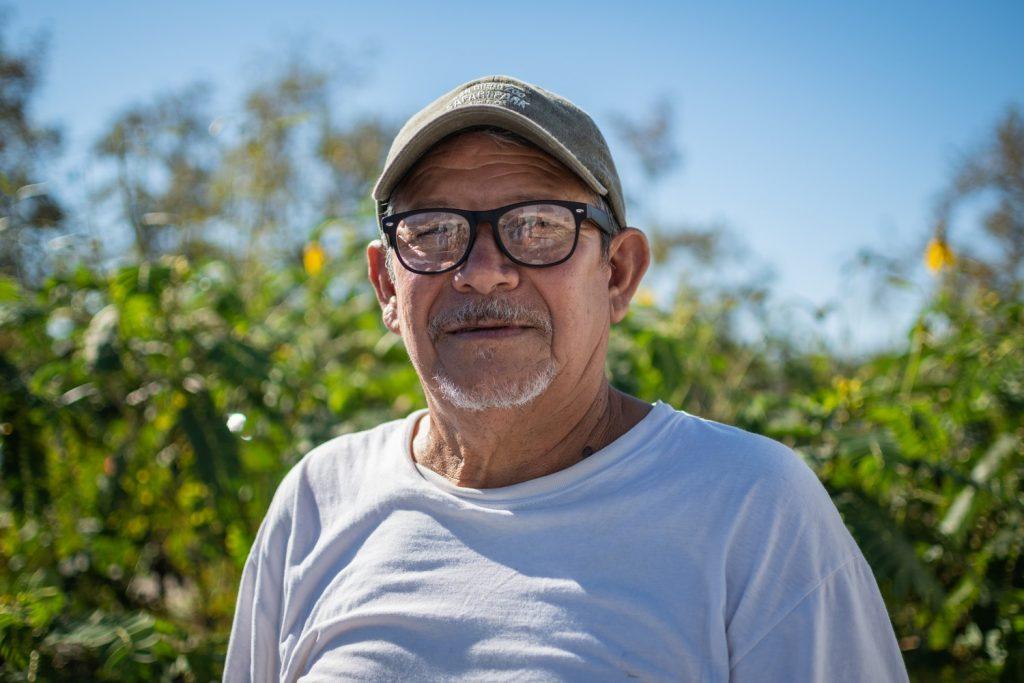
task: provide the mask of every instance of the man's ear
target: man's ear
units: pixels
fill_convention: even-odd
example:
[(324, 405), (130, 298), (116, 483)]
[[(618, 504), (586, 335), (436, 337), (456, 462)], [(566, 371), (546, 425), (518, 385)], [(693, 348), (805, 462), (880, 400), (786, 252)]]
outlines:
[(394, 283), (386, 263), (387, 253), (380, 240), (374, 240), (367, 246), (368, 277), (373, 286), (381, 308), (383, 321), (386, 327), (395, 334), (401, 334), (397, 305), (397, 298)]
[(651, 257), (649, 243), (644, 233), (634, 228), (628, 227), (613, 236), (609, 248), (609, 257), (610, 273), (608, 286), (609, 293), (610, 318), (612, 323), (619, 323), (628, 312), (629, 304), (650, 264)]

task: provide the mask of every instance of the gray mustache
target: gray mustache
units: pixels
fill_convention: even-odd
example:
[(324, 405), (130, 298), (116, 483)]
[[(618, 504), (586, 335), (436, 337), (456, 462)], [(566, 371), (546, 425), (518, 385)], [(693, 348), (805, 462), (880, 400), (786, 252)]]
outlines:
[(487, 321), (498, 322), (508, 325), (529, 326), (537, 328), (547, 334), (551, 334), (552, 326), (548, 316), (524, 305), (507, 299), (497, 298), (487, 299), (467, 299), (461, 305), (437, 314), (428, 320), (428, 333), (435, 342), (448, 328), (471, 325)]

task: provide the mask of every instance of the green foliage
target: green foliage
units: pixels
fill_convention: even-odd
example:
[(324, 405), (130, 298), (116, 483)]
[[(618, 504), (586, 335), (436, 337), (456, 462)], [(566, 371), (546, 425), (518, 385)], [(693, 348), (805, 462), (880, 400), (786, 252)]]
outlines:
[[(0, 362), (4, 367), (0, 417), (3, 478), (0, 548), (7, 570), (0, 574), (0, 651), (8, 678), (30, 669), (58, 676), (87, 671), (100, 680), (215, 678), (222, 661), (241, 566), (275, 486), (301, 453), (334, 435), (370, 426), (423, 405), (418, 382), (398, 339), (383, 329), (370, 287), (360, 284), (356, 241), (314, 277), (297, 266), (257, 274), (217, 260), (194, 263), (180, 256), (123, 267), (105, 276), (83, 268), (48, 279), (37, 291), (22, 290), (11, 280), (0, 281)], [(912, 671), (938, 679), (1017, 668), (1024, 629), (1020, 484), (1024, 397), (1024, 314), (1021, 303), (978, 290), (973, 298), (940, 294), (913, 325), (907, 351), (879, 356), (849, 368), (823, 355), (799, 356), (782, 338), (746, 345), (727, 334), (732, 303), (700, 302), (684, 290), (669, 309), (640, 304), (612, 335), (609, 371), (615, 384), (647, 399), (661, 398), (689, 411), (763, 433), (793, 445), (819, 473), (876, 573)]]
[[(55, 669), (97, 664), (100, 677), (123, 680), (134, 661), (157, 677), (204, 671), (213, 676), (229, 630), (240, 568), (275, 487), (288, 466), (318, 442), (404, 414), (422, 403), (418, 382), (400, 344), (380, 327), (377, 303), (366, 287), (354, 287), (351, 252), (312, 278), (298, 266), (258, 274), (215, 260), (195, 264), (180, 256), (123, 267), (105, 276), (83, 268), (48, 279), (37, 291), (20, 290), (12, 280), (0, 280), (0, 363), (5, 369), (0, 404), (3, 487), (0, 500), (0, 552), (7, 568), (0, 576), (4, 613), (0, 629), (9, 674), (32, 662)], [(30, 590), (17, 586), (33, 576)]]

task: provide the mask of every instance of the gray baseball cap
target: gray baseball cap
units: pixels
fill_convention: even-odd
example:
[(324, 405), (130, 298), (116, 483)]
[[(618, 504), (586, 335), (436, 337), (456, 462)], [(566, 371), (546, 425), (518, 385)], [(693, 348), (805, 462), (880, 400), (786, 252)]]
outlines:
[(391, 145), (382, 172), (373, 189), (372, 196), (377, 202), (379, 216), (383, 213), (394, 188), (422, 155), (443, 138), (461, 130), (477, 126), (493, 126), (511, 131), (532, 142), (567, 166), (591, 188), (606, 199), (619, 226), (627, 226), (621, 183), (605, 139), (589, 115), (567, 99), (542, 88), (508, 76), (495, 75), (483, 77), (463, 84), (435, 100), (410, 118), (401, 129)]

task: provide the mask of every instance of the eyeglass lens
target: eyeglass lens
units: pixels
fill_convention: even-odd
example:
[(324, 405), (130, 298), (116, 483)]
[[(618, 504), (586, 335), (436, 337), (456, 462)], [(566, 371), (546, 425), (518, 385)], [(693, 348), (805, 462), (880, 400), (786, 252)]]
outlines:
[[(514, 208), (502, 214), (494, 228), (496, 236), (514, 259), (529, 265), (545, 265), (557, 262), (568, 256), (573, 246), (576, 230), (576, 219), (569, 208), (552, 204), (536, 204)], [(462, 215), (446, 212), (422, 212), (408, 216), (400, 221), (396, 229), (397, 247), (403, 262), (413, 269), (430, 272), (448, 269), (462, 259), (469, 245), (470, 228), (468, 219)]]

